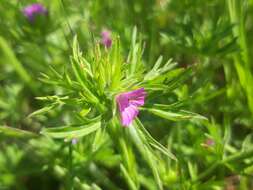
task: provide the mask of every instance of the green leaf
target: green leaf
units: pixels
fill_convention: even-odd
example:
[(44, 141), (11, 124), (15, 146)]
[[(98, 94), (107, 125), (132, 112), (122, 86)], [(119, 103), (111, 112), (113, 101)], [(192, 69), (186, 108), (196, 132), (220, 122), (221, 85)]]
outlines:
[(122, 66), (122, 62), (120, 54), (120, 43), (118, 38), (115, 42), (115, 45), (113, 46), (111, 58), (112, 66), (112, 74), (111, 78), (112, 76), (112, 81), (111, 88), (113, 89), (117, 88), (122, 77), (122, 72), (121, 70)]
[(22, 138), (31, 138), (38, 137), (38, 135), (34, 133), (27, 131), (11, 127), (4, 126), (0, 126), (0, 136), (4, 135), (5, 136), (9, 137)]
[(150, 166), (154, 176), (156, 182), (159, 188), (159, 190), (163, 190), (163, 184), (159, 174), (159, 172), (155, 158), (153, 154), (149, 151), (147, 147), (144, 147), (145, 150), (146, 148), (147, 155), (146, 153), (147, 159), (146, 157), (148, 164), (149, 162), (149, 166)]
[(75, 77), (82, 87), (84, 92), (85, 92), (85, 95), (89, 100), (90, 101), (94, 103), (98, 103), (98, 99), (97, 98), (90, 90), (86, 82), (87, 82), (87, 78), (83, 69), (81, 66), (81, 59), (80, 61), (81, 54), (79, 50), (78, 42), (77, 41), (77, 37), (74, 38), (73, 47), (73, 58), (71, 60), (71, 64)]
[(28, 117), (33, 117), (34, 116), (43, 114), (48, 112), (57, 106), (56, 104), (52, 104), (54, 105), (47, 106), (36, 111), (30, 114)]
[(132, 45), (128, 56), (127, 63), (128, 71), (127, 77), (132, 77), (134, 75), (142, 73), (142, 53), (143, 55), (142, 44), (140, 42), (136, 42), (137, 30), (137, 29), (138, 28), (134, 27), (132, 35)]
[(133, 124), (128, 127), (129, 129), (129, 130), (131, 137), (135, 144), (138, 149), (149, 166), (152, 171), (153, 174), (158, 188), (159, 190), (163, 190), (163, 186), (160, 177), (155, 155), (154, 155), (149, 146), (146, 142), (145, 140), (145, 136), (142, 134), (138, 133), (138, 132)]
[[(183, 82), (189, 78), (192, 74), (192, 68), (190, 67), (186, 69), (182, 68), (172, 69), (171, 71), (169, 67), (168, 69), (164, 74), (163, 72), (165, 71), (160, 71), (159, 69), (160, 74), (154, 74), (157, 76), (153, 77), (151, 75), (152, 80), (148, 80), (141, 82), (143, 83), (142, 86), (146, 89), (148, 89), (158, 91), (165, 91), (169, 92), (181, 86)], [(175, 65), (177, 63), (175, 63), (171, 65)], [(167, 63), (170, 64), (170, 62)]]
[(135, 127), (139, 130), (137, 131), (142, 133), (142, 134), (148, 142), (152, 147), (158, 150), (170, 158), (174, 160), (178, 160), (177, 159), (174, 154), (173, 154), (165, 147), (153, 138), (150, 134), (145, 128), (141, 122), (137, 117), (136, 120), (134, 123)]
[(189, 161), (186, 163), (188, 164), (188, 168), (191, 179), (194, 180), (197, 178), (197, 170), (196, 172), (197, 168), (196, 170), (196, 165)]
[(168, 110), (166, 109), (170, 110), (179, 108), (186, 104), (188, 104), (192, 102), (193, 101), (192, 97), (189, 98), (185, 100), (182, 100), (175, 102), (171, 104), (165, 105), (167, 104), (154, 104), (150, 105), (151, 107), (152, 108), (162, 110)]
[(167, 72), (169, 71), (177, 65), (177, 63), (172, 63), (172, 59), (168, 60), (166, 64), (164, 66), (160, 67), (162, 62), (163, 58), (164, 57), (160, 56), (151, 70), (145, 75), (144, 80), (145, 81), (155, 80), (156, 78), (160, 78), (162, 75), (162, 77), (164, 76), (165, 77)]
[(100, 121), (96, 121), (88, 124), (80, 125), (72, 125), (59, 127), (49, 128), (44, 128), (41, 132), (41, 134), (48, 136), (52, 138), (65, 138), (69, 139), (82, 137), (87, 135), (97, 130), (101, 127), (101, 123)]
[[(16, 57), (10, 46), (9, 46), (7, 42), (4, 38), (0, 37), (0, 49), (2, 54), (5, 61), (4, 62), (8, 62), (8, 64), (12, 65), (15, 70), (23, 81), (31, 85), (31, 80), (30, 76), (27, 72), (23, 66)], [(2, 62), (4, 61), (0, 61)]]
[(91, 108), (84, 108), (80, 111), (80, 115), (83, 117), (85, 117), (91, 110)]
[(131, 190), (138, 190), (138, 189), (135, 184), (133, 180), (131, 178), (125, 167), (121, 164), (120, 165), (120, 169), (123, 174), (123, 175), (126, 180), (128, 185)]
[(194, 119), (203, 120), (207, 120), (207, 118), (201, 115), (194, 113), (182, 110), (173, 112), (169, 111), (165, 111), (157, 109), (147, 108), (144, 109), (162, 118), (173, 121), (187, 120)]
[(93, 77), (92, 71), (90, 65), (90, 63), (83, 57), (82, 56), (82, 52), (80, 50), (79, 45), (77, 40), (77, 36), (75, 36), (73, 40), (73, 61), (77, 62), (83, 72), (81, 73), (85, 78), (85, 73), (86, 73), (91, 77)]

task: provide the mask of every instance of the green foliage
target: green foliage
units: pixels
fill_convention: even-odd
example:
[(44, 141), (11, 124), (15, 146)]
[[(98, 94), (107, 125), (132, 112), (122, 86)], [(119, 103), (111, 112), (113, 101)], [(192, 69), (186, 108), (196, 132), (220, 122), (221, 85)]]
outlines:
[[(23, 14), (22, 8), (37, 1), (15, 1), (2, 0), (0, 10), (0, 189), (49, 189), (118, 190), (122, 189), (139, 190), (193, 190), (252, 189), (253, 155), (252, 144), (253, 82), (252, 71), (253, 39), (252, 34), (253, 0), (183, 0), (179, 1), (159, 0), (115, 1), (90, 0), (84, 1), (48, 0), (40, 1), (48, 10), (48, 14), (36, 16), (34, 22), (30, 22)], [(118, 94), (139, 88), (144, 88), (147, 93), (144, 106), (139, 108), (140, 113), (130, 126), (122, 128), (116, 98)], [(112, 47), (106, 48), (101, 42), (101, 32), (104, 28), (112, 32)]]

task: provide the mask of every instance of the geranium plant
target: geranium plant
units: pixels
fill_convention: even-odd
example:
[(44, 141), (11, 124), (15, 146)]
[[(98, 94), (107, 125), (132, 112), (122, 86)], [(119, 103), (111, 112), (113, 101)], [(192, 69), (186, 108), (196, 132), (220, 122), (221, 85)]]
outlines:
[(207, 118), (200, 115), (179, 109), (181, 101), (175, 102), (156, 102), (156, 98), (160, 100), (167, 97), (177, 88), (182, 85), (182, 82), (190, 76), (192, 72), (192, 68), (176, 68), (177, 64), (170, 60), (165, 63), (160, 56), (152, 68), (148, 68), (142, 60), (143, 48), (142, 43), (136, 41), (137, 31), (138, 30), (134, 29), (130, 51), (127, 57), (122, 55), (119, 38), (115, 37), (111, 47), (107, 46), (105, 47), (99, 43), (95, 44), (93, 49), (89, 52), (81, 52), (76, 36), (73, 41), (73, 54), (70, 59), (70, 64), (66, 63), (66, 66), (61, 73), (51, 66), (51, 73), (46, 73), (42, 74), (41, 81), (49, 84), (58, 86), (61, 92), (56, 94), (36, 98), (47, 102), (47, 106), (31, 114), (31, 116), (45, 113), (53, 109), (64, 109), (64, 107), (68, 107), (71, 113), (70, 124), (63, 126), (51, 126), (43, 128), (41, 133), (48, 137), (72, 142), (89, 134), (94, 133), (94, 144), (106, 134), (109, 134), (117, 150), (121, 152), (123, 163), (120, 168), (129, 185), (136, 188), (140, 185), (137, 179), (137, 169), (132, 160), (135, 160), (133, 147), (136, 147), (151, 169), (159, 189), (163, 189), (160, 172), (157, 165), (156, 158), (157, 151), (176, 161), (176, 156), (156, 140), (152, 136), (144, 126), (139, 117), (141, 111), (144, 118), (146, 111), (162, 118), (174, 121), (180, 120), (197, 119), (202, 120)]

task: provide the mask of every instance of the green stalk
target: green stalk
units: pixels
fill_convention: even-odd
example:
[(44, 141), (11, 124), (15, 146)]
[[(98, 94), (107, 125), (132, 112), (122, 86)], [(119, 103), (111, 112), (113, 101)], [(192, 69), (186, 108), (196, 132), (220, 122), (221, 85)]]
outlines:
[(6, 40), (2, 37), (0, 37), (0, 49), (1, 49), (0, 53), (1, 59), (3, 58), (2, 62), (4, 62), (4, 61), (12, 66), (13, 68), (19, 76), (21, 80), (25, 82), (30, 88), (30, 89), (34, 91), (34, 84), (32, 80), (32, 79), (29, 74), (21, 63), (17, 58), (15, 54)]
[(69, 144), (69, 148), (68, 163), (68, 169), (69, 173), (68, 178), (68, 188), (69, 190), (73, 190), (74, 188), (73, 189), (74, 185), (73, 180), (74, 179), (73, 170), (73, 150), (72, 143), (70, 140)]
[(235, 37), (238, 37), (238, 46), (240, 47), (241, 51), (240, 53), (234, 53), (233, 58), (235, 66), (239, 79), (241, 85), (245, 92), (247, 99), (249, 108), (252, 113), (253, 113), (253, 88), (252, 86), (248, 84), (252, 84), (253, 80), (253, 77), (251, 71), (250, 58), (248, 49), (247, 45), (247, 41), (245, 25), (245, 20), (246, 16), (245, 11), (245, 6), (244, 2), (247, 2), (244, 0), (227, 0), (227, 4), (231, 23), (235, 25), (233, 29), (233, 33)]
[(235, 37), (238, 37), (238, 44), (242, 50), (241, 52), (242, 60), (245, 64), (245, 66), (249, 67), (250, 65), (249, 53), (247, 45), (246, 31), (245, 28), (245, 19), (244, 6), (242, 1), (245, 1), (243, 0), (227, 0), (228, 7), (230, 18), (230, 20), (232, 24), (236, 24), (233, 29), (233, 33)]
[[(122, 157), (123, 164), (121, 167), (121, 170), (123, 172), (123, 176), (125, 179), (128, 185), (129, 189), (134, 190), (135, 190), (139, 189), (138, 176), (136, 165), (135, 155), (134, 155), (132, 146), (128, 143), (126, 143), (126, 136), (123, 131), (118, 124), (118, 121), (115, 119), (113, 119), (110, 123), (108, 127), (108, 131), (110, 136), (114, 143), (114, 144), (118, 146), (116, 147), (120, 153)], [(124, 167), (123, 169), (122, 166)]]

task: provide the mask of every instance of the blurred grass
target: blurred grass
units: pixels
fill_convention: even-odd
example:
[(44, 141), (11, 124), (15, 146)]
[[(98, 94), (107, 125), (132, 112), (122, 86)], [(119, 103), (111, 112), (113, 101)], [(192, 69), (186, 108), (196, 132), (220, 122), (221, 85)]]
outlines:
[[(252, 69), (253, 41), (253, 0), (183, 0), (179, 1), (165, 0), (132, 0), (122, 1), (110, 0), (106, 1), (98, 0), (77, 1), (73, 0), (48, 0), (40, 1), (48, 8), (49, 14), (34, 24), (29, 23), (23, 15), (22, 10), (25, 6), (36, 1), (2, 0), (0, 4), (0, 121), (0, 133), (0, 189), (67, 189), (69, 165), (69, 148), (63, 140), (52, 141), (48, 138), (30, 138), (30, 134), (37, 133), (45, 126), (55, 126), (68, 125), (73, 121), (80, 121), (72, 116), (75, 111), (68, 107), (59, 106), (56, 110), (48, 110), (48, 114), (31, 117), (27, 116), (47, 104), (35, 100), (35, 96), (57, 95), (63, 93), (61, 88), (46, 84), (38, 80), (40, 73), (51, 73), (53, 68), (59, 73), (71, 67), (70, 60), (72, 39), (75, 34), (85, 56), (92, 51), (94, 44), (100, 40), (100, 33), (103, 28), (108, 28), (116, 36), (120, 36), (121, 51), (126, 58), (128, 50), (132, 48), (132, 32), (135, 25), (138, 29), (137, 37), (145, 43), (144, 64), (151, 68), (161, 54), (166, 61), (172, 58), (178, 63), (179, 68), (193, 66), (193, 74), (182, 82), (179, 89), (172, 88), (170, 97), (150, 96), (160, 104), (167, 102), (172, 104), (173, 111), (184, 109), (199, 113), (210, 119), (210, 121), (186, 120), (174, 122), (165, 120), (170, 117), (167, 111), (164, 120), (143, 111), (139, 116), (152, 136), (177, 156), (177, 163), (158, 153), (156, 158), (144, 151), (146, 147), (138, 144), (139, 148), (132, 145), (137, 142), (112, 141), (112, 136), (116, 140), (120, 133), (108, 135), (102, 132), (100, 145), (94, 150), (90, 147), (94, 147), (93, 135), (78, 139), (78, 144), (73, 146), (73, 156), (74, 189), (141, 189), (156, 190), (158, 185), (160, 189), (183, 189), (187, 190), (218, 189), (233, 189), (248, 190), (252, 189), (252, 167), (253, 87)], [(214, 144), (209, 145), (207, 139), (213, 140)], [(18, 135), (14, 132), (23, 130)], [(172, 79), (176, 73), (171, 73)], [(78, 71), (75, 76), (80, 77)], [(156, 176), (153, 180), (152, 173)]]

